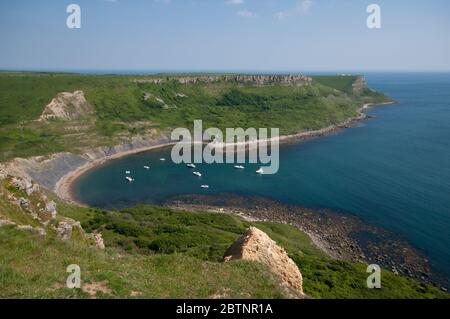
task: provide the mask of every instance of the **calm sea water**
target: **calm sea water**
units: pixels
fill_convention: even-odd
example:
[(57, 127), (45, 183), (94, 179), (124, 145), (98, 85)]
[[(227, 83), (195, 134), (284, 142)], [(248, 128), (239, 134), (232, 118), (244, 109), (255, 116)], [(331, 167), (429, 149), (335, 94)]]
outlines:
[[(450, 278), (450, 74), (409, 74), (366, 74), (370, 86), (389, 95), (400, 103), (396, 105), (373, 108), (368, 112), (373, 118), (336, 134), (302, 143), (283, 147), (280, 154), (280, 172), (272, 176), (259, 176), (255, 174), (256, 165), (247, 165), (244, 171), (233, 170), (232, 165), (197, 165), (204, 177), (197, 178), (183, 165), (175, 165), (170, 160), (170, 149), (142, 153), (113, 161), (81, 177), (74, 186), (74, 191), (78, 198), (89, 205), (105, 208), (117, 208), (142, 203), (159, 203), (175, 195), (190, 193), (207, 193), (214, 194), (229, 192), (240, 194), (265, 196), (287, 203), (292, 203), (315, 208), (329, 208), (358, 216), (364, 220), (397, 233), (426, 254), (434, 268)], [(135, 179), (135, 183), (128, 183), (124, 178), (127, 169)], [(210, 190), (201, 189), (200, 184), (210, 184)], [(144, 170), (143, 165), (151, 166), (150, 170)], [(160, 162), (161, 157), (167, 158), (167, 162)]]

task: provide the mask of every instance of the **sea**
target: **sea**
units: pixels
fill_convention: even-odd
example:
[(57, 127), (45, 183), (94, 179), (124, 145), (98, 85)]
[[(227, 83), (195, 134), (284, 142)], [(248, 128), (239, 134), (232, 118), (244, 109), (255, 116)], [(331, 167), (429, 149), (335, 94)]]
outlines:
[[(386, 229), (406, 240), (425, 255), (434, 270), (450, 279), (450, 73), (386, 73), (365, 73), (370, 87), (386, 94), (395, 100), (396, 104), (372, 107), (366, 111), (370, 119), (360, 122), (353, 127), (341, 130), (331, 135), (283, 146), (280, 150), (280, 169), (276, 175), (259, 175), (254, 172), (261, 166), (257, 164), (245, 164), (243, 170), (235, 169), (232, 164), (197, 164), (197, 170), (202, 173), (202, 177), (197, 177), (183, 164), (174, 164), (170, 159), (170, 148), (166, 148), (132, 155), (111, 161), (81, 176), (74, 184), (72, 191), (79, 200), (88, 205), (106, 209), (121, 208), (143, 203), (158, 204), (178, 195), (187, 194), (216, 194), (231, 193), (239, 195), (256, 195), (287, 203), (318, 209), (326, 209), (359, 217), (363, 221)], [(125, 178), (125, 171), (129, 171), (134, 181), (130, 183)], [(205, 184), (209, 185), (208, 190), (200, 187)]]

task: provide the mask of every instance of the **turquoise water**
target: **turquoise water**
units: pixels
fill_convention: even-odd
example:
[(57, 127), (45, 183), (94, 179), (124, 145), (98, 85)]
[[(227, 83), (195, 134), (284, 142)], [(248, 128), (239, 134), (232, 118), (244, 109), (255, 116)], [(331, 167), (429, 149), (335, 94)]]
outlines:
[[(139, 154), (113, 161), (81, 177), (74, 186), (74, 191), (78, 198), (89, 205), (105, 208), (116, 208), (141, 203), (159, 203), (175, 195), (190, 193), (207, 193), (214, 194), (229, 192), (240, 194), (265, 196), (287, 203), (292, 203), (315, 208), (327, 208), (359, 216), (364, 220), (397, 233), (426, 254), (434, 268), (450, 278), (450, 155), (450, 74), (382, 74), (367, 74), (370, 86), (389, 95), (400, 103), (396, 105), (373, 108), (367, 113), (374, 117), (337, 134), (283, 147), (280, 153), (280, 169), (279, 174), (259, 176), (255, 174), (256, 165), (247, 165), (244, 171), (233, 170), (232, 165), (198, 165), (198, 170), (204, 174), (202, 178), (195, 177), (186, 166), (171, 163), (169, 149)], [(128, 183), (124, 178), (126, 170), (130, 170), (136, 182)], [(210, 190), (201, 189), (200, 184), (210, 184)], [(162, 157), (167, 157), (166, 163), (158, 160)], [(150, 170), (144, 170), (143, 165), (151, 166)]]

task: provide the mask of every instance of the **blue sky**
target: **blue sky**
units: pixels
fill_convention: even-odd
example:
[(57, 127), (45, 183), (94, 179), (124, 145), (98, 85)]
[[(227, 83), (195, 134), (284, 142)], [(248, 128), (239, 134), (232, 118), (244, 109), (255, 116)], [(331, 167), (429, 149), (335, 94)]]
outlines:
[[(450, 71), (450, 0), (414, 0), (177, 0), (16, 0), (12, 1), (0, 1), (0, 69), (81, 70), (208, 70), (227, 71), (245, 70), (276, 71), (352, 71), (423, 70)], [(66, 25), (66, 7), (73, 2), (81, 6), (82, 29), (68, 29)], [(367, 14), (366, 9), (371, 2), (381, 6), (382, 29), (368, 29), (366, 25)]]

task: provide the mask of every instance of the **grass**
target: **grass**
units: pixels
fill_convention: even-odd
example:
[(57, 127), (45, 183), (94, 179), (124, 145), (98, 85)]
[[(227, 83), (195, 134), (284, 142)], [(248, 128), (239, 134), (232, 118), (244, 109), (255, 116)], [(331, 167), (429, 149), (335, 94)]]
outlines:
[[(107, 247), (106, 251), (88, 247), (85, 240), (79, 238), (68, 241), (59, 241), (52, 232), (45, 238), (8, 226), (0, 227), (0, 298), (66, 298), (70, 297), (85, 298), (89, 297), (84, 291), (63, 288), (67, 276), (66, 267), (71, 264), (79, 264), (82, 270), (82, 280), (87, 283), (105, 282), (112, 294), (104, 295), (100, 291), (98, 297), (183, 298), (206, 298), (215, 295), (240, 298), (282, 298), (283, 294), (278, 285), (277, 281), (263, 265), (246, 261), (223, 263), (221, 259), (226, 249), (251, 225), (258, 227), (283, 247), (298, 265), (303, 275), (305, 292), (313, 298), (448, 298), (448, 295), (435, 288), (392, 273), (386, 270), (382, 271), (382, 289), (368, 290), (365, 285), (367, 275), (365, 265), (333, 260), (313, 245), (308, 236), (292, 226), (267, 222), (248, 222), (234, 215), (199, 212), (186, 212), (155, 206), (140, 206), (112, 212), (74, 206), (67, 204), (58, 207), (60, 214), (81, 220), (85, 231), (102, 231)], [(10, 219), (21, 214), (9, 213)]]
[[(64, 242), (57, 239), (51, 230), (45, 238), (8, 226), (0, 227), (0, 298), (50, 298), (89, 297), (84, 291), (63, 288), (67, 276), (66, 267), (71, 264), (80, 264), (83, 282), (105, 282), (111, 291), (111, 296), (98, 293), (99, 297), (190, 298), (204, 298), (216, 295), (249, 298), (278, 298), (284, 296), (275, 279), (262, 264), (242, 261), (227, 263), (220, 262), (224, 252), (249, 226), (253, 225), (263, 230), (286, 250), (303, 272), (305, 293), (316, 298), (448, 298), (448, 295), (435, 288), (383, 270), (383, 288), (378, 290), (370, 290), (365, 287), (365, 265), (332, 260), (312, 244), (308, 236), (291, 226), (272, 223), (249, 222), (235, 216), (221, 214), (180, 212), (161, 207), (141, 206), (118, 211), (105, 211), (74, 206), (56, 199), (60, 215), (80, 220), (87, 231), (102, 231), (107, 247), (105, 251), (88, 247), (80, 232), (73, 240)], [(314, 85), (305, 87), (272, 85), (256, 86), (220, 82), (209, 84), (202, 83), (182, 85), (170, 80), (162, 85), (132, 82), (133, 76), (0, 72), (0, 162), (19, 156), (45, 155), (62, 151), (80, 152), (87, 148), (103, 145), (112, 145), (138, 134), (156, 133), (179, 126), (191, 127), (194, 120), (202, 118), (204, 127), (279, 127), (284, 134), (319, 128), (340, 122), (356, 114), (362, 103), (388, 101), (385, 96), (366, 88), (355, 96), (351, 89), (356, 77), (314, 77)], [(66, 122), (57, 120), (44, 123), (35, 121), (49, 102), (61, 91), (83, 90), (89, 103), (94, 107), (95, 114), (82, 120)], [(6, 192), (16, 192), (0, 184), (0, 215), (21, 224), (38, 225), (23, 209), (7, 200)]]
[(308, 236), (292, 226), (267, 222), (248, 222), (236, 216), (225, 214), (183, 212), (155, 206), (140, 206), (115, 212), (100, 212), (92, 218), (85, 219), (83, 226), (90, 230), (101, 230), (104, 234), (107, 245), (132, 254), (154, 255), (167, 254), (179, 254), (197, 258), (209, 262), (220, 262), (226, 249), (250, 226), (256, 226), (265, 232), (287, 251), (300, 268), (304, 278), (304, 287), (306, 294), (316, 298), (448, 298), (448, 295), (429, 285), (423, 284), (402, 276), (396, 275), (386, 270), (382, 271), (382, 289), (367, 289), (366, 284), (366, 265), (333, 260), (312, 244)]
[(65, 282), (68, 275), (66, 268), (71, 264), (80, 265), (82, 282), (87, 283), (106, 282), (107, 287), (111, 290), (111, 296), (98, 292), (98, 297), (108, 298), (112, 297), (131, 298), (133, 291), (140, 298), (206, 298), (213, 295), (226, 293), (229, 297), (240, 298), (256, 298), (281, 297), (282, 293), (272, 278), (267, 275), (267, 269), (259, 264), (251, 262), (223, 263), (213, 263), (179, 254), (146, 256), (137, 254), (120, 254), (113, 249), (103, 251), (85, 246), (76, 242), (65, 242), (53, 239), (43, 239), (38, 236), (9, 227), (0, 227), (0, 240), (2, 247), (0, 254), (0, 297), (5, 298), (86, 298), (90, 296), (79, 289), (65, 289)]
[(357, 80), (357, 76), (313, 76), (315, 81), (324, 85), (346, 93), (351, 93), (352, 89), (352, 84)]
[[(77, 74), (0, 72), (0, 162), (15, 157), (27, 157), (35, 155), (45, 155), (63, 151), (80, 152), (93, 147), (117, 144), (139, 134), (147, 134), (151, 131), (159, 132), (178, 127), (192, 128), (194, 119), (202, 119), (205, 127), (217, 127), (221, 129), (228, 127), (279, 127), (282, 134), (296, 133), (303, 130), (317, 129), (340, 122), (356, 114), (358, 108), (362, 103), (388, 100), (384, 95), (366, 89), (363, 94), (353, 95), (349, 88), (356, 77), (314, 77), (314, 84), (310, 86), (285, 86), (277, 85), (255, 86), (248, 84), (243, 84), (220, 82), (212, 83), (180, 84), (174, 81), (169, 81), (162, 84), (142, 83), (132, 82), (137, 78), (145, 79), (153, 76), (109, 75), (81, 75)], [(94, 107), (94, 114), (82, 120), (66, 122), (64, 121), (36, 122), (46, 105), (60, 92), (71, 92), (82, 89), (88, 101)]]

